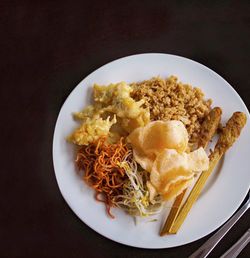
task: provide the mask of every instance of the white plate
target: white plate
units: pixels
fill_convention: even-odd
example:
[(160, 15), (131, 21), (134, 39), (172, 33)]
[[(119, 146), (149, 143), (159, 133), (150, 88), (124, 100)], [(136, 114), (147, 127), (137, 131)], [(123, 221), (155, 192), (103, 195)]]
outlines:
[[(250, 176), (249, 169), (250, 123), (249, 113), (244, 103), (236, 92), (222, 77), (203, 65), (183, 57), (165, 54), (141, 54), (122, 58), (107, 64), (98, 69), (85, 78), (71, 93), (62, 107), (58, 117), (55, 129), (53, 143), (53, 159), (56, 178), (62, 195), (70, 207), (81, 220), (95, 231), (108, 238), (120, 243), (131, 246), (145, 248), (164, 248), (178, 246), (189, 243), (205, 236), (213, 231), (223, 224), (236, 210), (244, 199), (249, 189)], [(77, 125), (72, 118), (72, 112), (81, 110), (90, 102), (93, 83), (104, 84), (123, 81), (132, 82), (148, 79), (158, 75), (165, 77), (176, 74), (181, 81), (199, 87), (204, 91), (206, 98), (213, 98), (213, 106), (220, 106), (223, 110), (223, 117), (221, 121), (225, 122), (235, 110), (247, 113), (248, 121), (239, 139), (230, 150), (226, 153), (222, 168), (213, 175), (204, 190), (187, 217), (178, 234), (164, 237), (159, 237), (159, 231), (165, 215), (161, 213), (157, 222), (141, 222), (135, 226), (133, 218), (118, 209), (111, 210), (116, 218), (111, 220), (106, 214), (104, 204), (95, 201), (92, 190), (78, 177), (74, 165), (73, 147), (64, 140)]]

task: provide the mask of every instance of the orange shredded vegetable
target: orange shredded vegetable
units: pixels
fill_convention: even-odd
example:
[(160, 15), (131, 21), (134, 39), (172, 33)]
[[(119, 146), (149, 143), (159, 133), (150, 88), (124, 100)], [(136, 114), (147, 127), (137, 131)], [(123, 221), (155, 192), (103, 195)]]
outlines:
[[(97, 141), (86, 146), (80, 148), (77, 153), (76, 160), (76, 164), (79, 169), (84, 171), (84, 175), (83, 178), (87, 183), (90, 186), (96, 191), (95, 196), (96, 200), (100, 201), (105, 203), (108, 214), (113, 218), (115, 217), (110, 213), (110, 208), (115, 205), (112, 201), (114, 197), (118, 195), (122, 192), (122, 188), (124, 181), (127, 177), (124, 169), (119, 166), (120, 162), (122, 162), (124, 158), (128, 153), (129, 150), (124, 141), (122, 137), (119, 142), (115, 144), (110, 144), (106, 142), (106, 137), (102, 137)], [(98, 197), (101, 195), (104, 199)]]

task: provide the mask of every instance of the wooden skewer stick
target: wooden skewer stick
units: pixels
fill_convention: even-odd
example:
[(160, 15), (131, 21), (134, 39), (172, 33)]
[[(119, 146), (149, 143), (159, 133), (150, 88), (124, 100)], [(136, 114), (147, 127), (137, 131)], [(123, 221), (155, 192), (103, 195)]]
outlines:
[[(210, 141), (214, 135), (215, 134), (220, 122), (221, 118), (222, 110), (218, 107), (214, 107), (210, 112), (202, 124), (201, 129), (200, 136), (198, 144), (198, 147), (202, 147), (205, 149)], [(169, 234), (180, 209), (185, 195), (187, 190), (186, 188), (182, 193), (177, 196), (173, 204), (167, 219), (160, 233), (161, 237), (162, 236), (166, 234)]]

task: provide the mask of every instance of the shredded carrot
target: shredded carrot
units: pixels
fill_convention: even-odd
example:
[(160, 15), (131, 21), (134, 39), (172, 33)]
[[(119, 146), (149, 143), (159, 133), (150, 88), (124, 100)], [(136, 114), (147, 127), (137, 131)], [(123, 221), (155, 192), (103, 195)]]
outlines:
[[(105, 203), (107, 212), (113, 219), (114, 217), (111, 213), (110, 208), (115, 205), (112, 201), (115, 196), (119, 195), (122, 191), (122, 187), (124, 182), (127, 177), (124, 168), (121, 168), (119, 164), (123, 161), (129, 150), (124, 141), (122, 137), (119, 142), (115, 144), (110, 144), (106, 142), (106, 138), (102, 137), (97, 141), (86, 146), (80, 148), (77, 153), (76, 160), (76, 164), (79, 169), (84, 171), (84, 175), (83, 178), (87, 183), (90, 186), (94, 189), (96, 193), (95, 196), (96, 200), (100, 201)], [(104, 199), (100, 199), (99, 197), (100, 193)]]

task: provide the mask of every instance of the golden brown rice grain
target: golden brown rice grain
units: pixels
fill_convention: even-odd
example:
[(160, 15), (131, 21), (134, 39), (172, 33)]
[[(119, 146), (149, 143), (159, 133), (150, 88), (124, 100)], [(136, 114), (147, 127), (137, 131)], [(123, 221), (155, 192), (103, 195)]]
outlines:
[(133, 91), (130, 95), (136, 100), (144, 99), (145, 101), (144, 107), (149, 108), (151, 120), (181, 120), (185, 125), (190, 137), (190, 143), (196, 143), (198, 138), (201, 125), (205, 117), (209, 113), (211, 104), (212, 103), (211, 99), (205, 100), (203, 91), (196, 87), (178, 82), (178, 78), (174, 76), (170, 76), (169, 78), (165, 79), (158, 77), (136, 83), (132, 83)]

